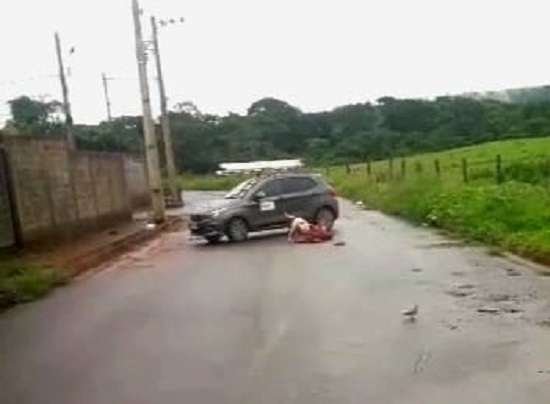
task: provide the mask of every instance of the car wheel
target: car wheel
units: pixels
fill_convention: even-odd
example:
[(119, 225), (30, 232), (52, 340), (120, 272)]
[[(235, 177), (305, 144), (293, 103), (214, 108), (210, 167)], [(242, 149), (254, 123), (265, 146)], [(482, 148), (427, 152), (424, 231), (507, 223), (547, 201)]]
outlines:
[(317, 225), (321, 225), (325, 227), (326, 229), (330, 230), (333, 228), (335, 220), (335, 215), (331, 209), (327, 208), (321, 208), (317, 213), (315, 218), (315, 222)]
[(248, 240), (248, 226), (246, 222), (241, 218), (233, 218), (229, 223), (227, 227), (227, 235), (230, 241), (235, 242), (242, 242)]
[(212, 235), (210, 236), (206, 236), (205, 239), (206, 239), (208, 243), (213, 244), (218, 244), (220, 241), (221, 240), (221, 236), (219, 235)]

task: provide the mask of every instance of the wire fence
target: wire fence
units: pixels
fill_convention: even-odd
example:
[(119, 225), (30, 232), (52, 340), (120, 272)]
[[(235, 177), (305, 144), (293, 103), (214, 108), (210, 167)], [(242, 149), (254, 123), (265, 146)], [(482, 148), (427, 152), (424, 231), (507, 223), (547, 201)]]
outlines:
[[(541, 185), (550, 185), (550, 156), (526, 157), (516, 158), (506, 157), (499, 154), (489, 159), (464, 158), (452, 160), (447, 159), (407, 158), (389, 159), (385, 161), (368, 162), (361, 164), (344, 164), (341, 169), (348, 175), (362, 175), (375, 182), (403, 181), (410, 179), (429, 179), (461, 182), (466, 183), (491, 182), (499, 184), (506, 182), (513, 181)], [(324, 171), (328, 176), (333, 168), (327, 167)]]

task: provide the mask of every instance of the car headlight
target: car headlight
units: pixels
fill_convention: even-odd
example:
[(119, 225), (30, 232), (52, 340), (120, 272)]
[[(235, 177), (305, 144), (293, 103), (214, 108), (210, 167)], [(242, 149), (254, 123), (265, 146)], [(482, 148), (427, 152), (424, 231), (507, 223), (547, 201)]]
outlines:
[(218, 208), (220, 209), (216, 209), (211, 212), (213, 218), (215, 218), (225, 211), (227, 209), (225, 208)]

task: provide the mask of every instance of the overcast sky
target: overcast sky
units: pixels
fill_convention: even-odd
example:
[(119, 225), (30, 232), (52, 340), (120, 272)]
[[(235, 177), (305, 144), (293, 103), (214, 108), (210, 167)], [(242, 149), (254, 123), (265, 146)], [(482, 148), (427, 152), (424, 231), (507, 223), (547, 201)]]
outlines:
[[(146, 16), (185, 17), (185, 24), (161, 30), (161, 45), (169, 105), (190, 99), (204, 112), (224, 114), (229, 111), (244, 112), (252, 102), (265, 96), (281, 98), (306, 111), (318, 111), (349, 103), (371, 101), (383, 95), (424, 97), (442, 94), (546, 84), (550, 84), (550, 53), (547, 46), (550, 33), (548, 2), (531, 0), (377, 0), (140, 0)], [(0, 63), (0, 121), (6, 117), (5, 101), (22, 94), (61, 99), (60, 84), (54, 76), (57, 72), (53, 32), (59, 30), (65, 51), (75, 45), (76, 52), (66, 60), (71, 70), (70, 93), (75, 120), (79, 122), (96, 122), (106, 117), (101, 78), (102, 70), (115, 79), (109, 82), (114, 116), (140, 113), (139, 95), (130, 0), (3, 0), (0, 9), (0, 42), (3, 54)], [(157, 94), (154, 70), (150, 63), (151, 94)], [(149, 36), (149, 19), (144, 17), (144, 26)], [(158, 112), (158, 99), (154, 98), (154, 109)]]

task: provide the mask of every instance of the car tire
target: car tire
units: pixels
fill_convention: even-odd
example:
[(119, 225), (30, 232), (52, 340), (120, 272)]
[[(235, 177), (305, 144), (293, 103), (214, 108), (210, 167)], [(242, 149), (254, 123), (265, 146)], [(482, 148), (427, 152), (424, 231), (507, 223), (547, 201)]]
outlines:
[(227, 236), (231, 242), (243, 242), (247, 240), (249, 231), (248, 225), (244, 219), (240, 218), (231, 219), (227, 226)]
[(213, 235), (209, 236), (206, 236), (205, 238), (209, 244), (219, 244), (221, 239), (221, 236), (219, 235)]
[(336, 218), (334, 212), (329, 208), (324, 207), (320, 209), (319, 209), (315, 217), (315, 224), (319, 225), (323, 225), (326, 229), (331, 230), (332, 230)]

